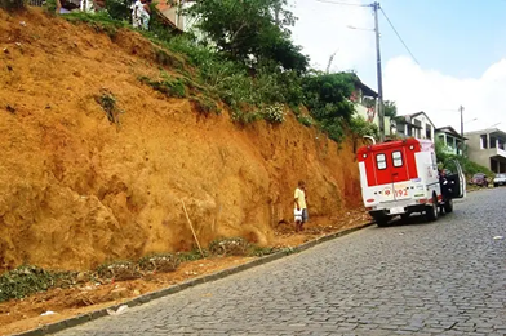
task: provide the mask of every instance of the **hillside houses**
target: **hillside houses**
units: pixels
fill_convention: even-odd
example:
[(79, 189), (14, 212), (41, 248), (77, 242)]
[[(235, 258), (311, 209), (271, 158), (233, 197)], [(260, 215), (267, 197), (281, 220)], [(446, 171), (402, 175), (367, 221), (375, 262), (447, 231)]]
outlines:
[[(440, 143), (442, 149), (446, 154), (462, 156), (467, 156), (469, 160), (477, 163), (489, 169), (495, 173), (506, 173), (505, 155), (506, 145), (506, 133), (499, 129), (489, 129), (470, 132), (463, 136), (451, 126), (436, 127), (434, 122), (423, 110), (415, 113), (385, 117), (385, 135), (388, 140), (410, 138), (431, 140), (435, 143)], [(374, 104), (378, 94), (358, 79), (354, 82), (355, 89), (350, 98), (355, 105), (356, 115), (360, 116), (365, 120), (378, 126), (379, 122)]]

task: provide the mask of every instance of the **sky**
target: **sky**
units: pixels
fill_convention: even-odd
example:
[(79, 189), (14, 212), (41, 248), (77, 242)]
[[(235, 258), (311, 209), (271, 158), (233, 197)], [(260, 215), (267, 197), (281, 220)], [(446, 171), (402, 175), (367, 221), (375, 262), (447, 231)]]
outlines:
[[(464, 132), (495, 126), (506, 131), (506, 4), (504, 0), (379, 0), (380, 6), (410, 50), (411, 54), (405, 49), (383, 14), (379, 12), (380, 45), (382, 61), (383, 95), (385, 99), (396, 101), (399, 116), (421, 111), (426, 112), (436, 127), (452, 126), (459, 131), (460, 127), (459, 107), (464, 106)], [(292, 30), (295, 43), (303, 47), (303, 52), (311, 56), (311, 66), (325, 71), (330, 54), (336, 52), (330, 71), (355, 70), (364, 83), (377, 91), (376, 56), (373, 9), (356, 5), (367, 4), (369, 0), (290, 0), (291, 10), (299, 18)]]

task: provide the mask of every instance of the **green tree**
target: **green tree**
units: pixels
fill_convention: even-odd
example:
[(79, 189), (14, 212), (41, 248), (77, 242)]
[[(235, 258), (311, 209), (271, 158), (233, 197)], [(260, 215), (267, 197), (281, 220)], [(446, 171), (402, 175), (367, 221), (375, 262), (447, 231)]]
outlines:
[[(254, 55), (253, 68), (259, 68), (263, 66), (281, 65), (286, 69), (294, 69), (304, 73), (308, 64), (308, 58), (300, 53), (300, 48), (294, 45), (290, 39), (290, 31), (286, 28), (293, 25), (296, 19), (291, 12), (284, 9), (287, 4), (287, 0), (201, 0), (183, 13), (199, 20), (196, 27), (203, 31), (217, 46), (219, 50), (223, 52), (231, 58), (244, 63), (248, 60), (250, 55)], [(280, 13), (277, 21), (275, 17), (276, 12)]]
[(371, 136), (376, 139), (378, 131), (376, 125), (367, 121), (360, 116), (356, 115), (352, 119), (349, 124), (349, 134), (353, 142), (353, 152), (356, 153), (357, 151), (357, 144), (363, 140), (364, 136)]
[(132, 16), (132, 10), (130, 9), (131, 1), (129, 0), (106, 0), (106, 8), (107, 12), (112, 19), (120, 21), (125, 21), (129, 22)]
[(477, 173), (484, 173), (491, 177), (494, 175), (492, 171), (485, 167), (473, 162), (466, 157), (453, 154), (446, 153), (445, 148), (445, 143), (441, 140), (435, 139), (435, 152), (437, 160), (441, 168), (446, 169), (452, 172), (456, 172), (456, 166), (454, 162), (455, 160), (461, 165), (464, 175), (471, 176)]
[(385, 100), (383, 106), (384, 111), (384, 115), (393, 118), (396, 116), (397, 109), (396, 105), (394, 101)]
[(350, 123), (355, 110), (353, 105), (348, 98), (354, 87), (348, 76), (342, 73), (332, 74), (322, 74), (318, 73), (304, 78), (303, 85), (305, 100), (304, 104), (310, 109), (311, 116), (318, 121), (324, 130), (328, 132), (330, 138), (339, 142), (343, 135), (343, 126)]

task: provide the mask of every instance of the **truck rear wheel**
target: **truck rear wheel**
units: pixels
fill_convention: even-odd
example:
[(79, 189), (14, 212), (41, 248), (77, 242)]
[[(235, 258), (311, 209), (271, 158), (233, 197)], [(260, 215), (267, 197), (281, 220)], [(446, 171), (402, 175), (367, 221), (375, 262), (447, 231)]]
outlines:
[(375, 222), (376, 222), (378, 227), (385, 227), (387, 226), (389, 221), (389, 217), (385, 216), (379, 216), (375, 218)]
[(426, 207), (426, 218), (429, 222), (433, 222), (436, 221), (439, 216), (439, 206), (438, 206), (435, 198), (433, 198), (433, 204), (430, 206)]
[(453, 201), (452, 199), (448, 199), (445, 203), (444, 205), (444, 209), (446, 213), (451, 213), (453, 210)]
[(408, 218), (409, 220), (411, 214), (409, 213), (405, 213), (400, 215), (400, 220), (404, 222), (408, 221)]

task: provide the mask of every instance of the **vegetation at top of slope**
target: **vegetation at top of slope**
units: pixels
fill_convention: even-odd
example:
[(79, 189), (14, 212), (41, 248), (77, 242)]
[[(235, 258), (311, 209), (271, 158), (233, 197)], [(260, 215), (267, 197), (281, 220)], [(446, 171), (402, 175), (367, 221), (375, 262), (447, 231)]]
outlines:
[(445, 148), (445, 143), (441, 140), (436, 139), (435, 144), (435, 149), (437, 160), (440, 164), (442, 168), (454, 172), (457, 170), (454, 161), (457, 161), (460, 165), (463, 171), (466, 176), (471, 176), (477, 173), (483, 173), (490, 177), (494, 177), (494, 173), (489, 169), (470, 160), (466, 157), (448, 153), (446, 153)]
[[(354, 127), (358, 133), (371, 128), (352, 125), (352, 118), (355, 112), (354, 105), (348, 100), (358, 79), (350, 73), (327, 74), (310, 69), (308, 56), (303, 54), (300, 47), (292, 42), (289, 28), (298, 20), (287, 8), (287, 0), (253, 0), (245, 3), (234, 0), (210, 0), (198, 2), (182, 13), (197, 20), (196, 27), (205, 38), (197, 38), (194, 34), (186, 33), (178, 35), (162, 21), (158, 15), (151, 15), (148, 31), (136, 30), (162, 49), (157, 52), (158, 60), (162, 65), (171, 67), (182, 75), (187, 85), (192, 85), (194, 92), (189, 97), (206, 111), (214, 110), (211, 100), (220, 100), (230, 109), (233, 120), (244, 124), (260, 119), (276, 123), (284, 121), (284, 111), (280, 110), (280, 105), (288, 105), (295, 113), (299, 121), (307, 126), (316, 125), (329, 135), (330, 139), (341, 141), (346, 134), (345, 129)], [(114, 39), (118, 29), (131, 29), (128, 3), (124, 0), (106, 0), (107, 12), (89, 13), (80, 12), (67, 14), (63, 17), (72, 22), (85, 22)], [(165, 83), (156, 79), (146, 78), (143, 82), (163, 90)], [(301, 106), (310, 110), (310, 116), (301, 116)], [(156, 5), (152, 3), (152, 14), (156, 13)]]

